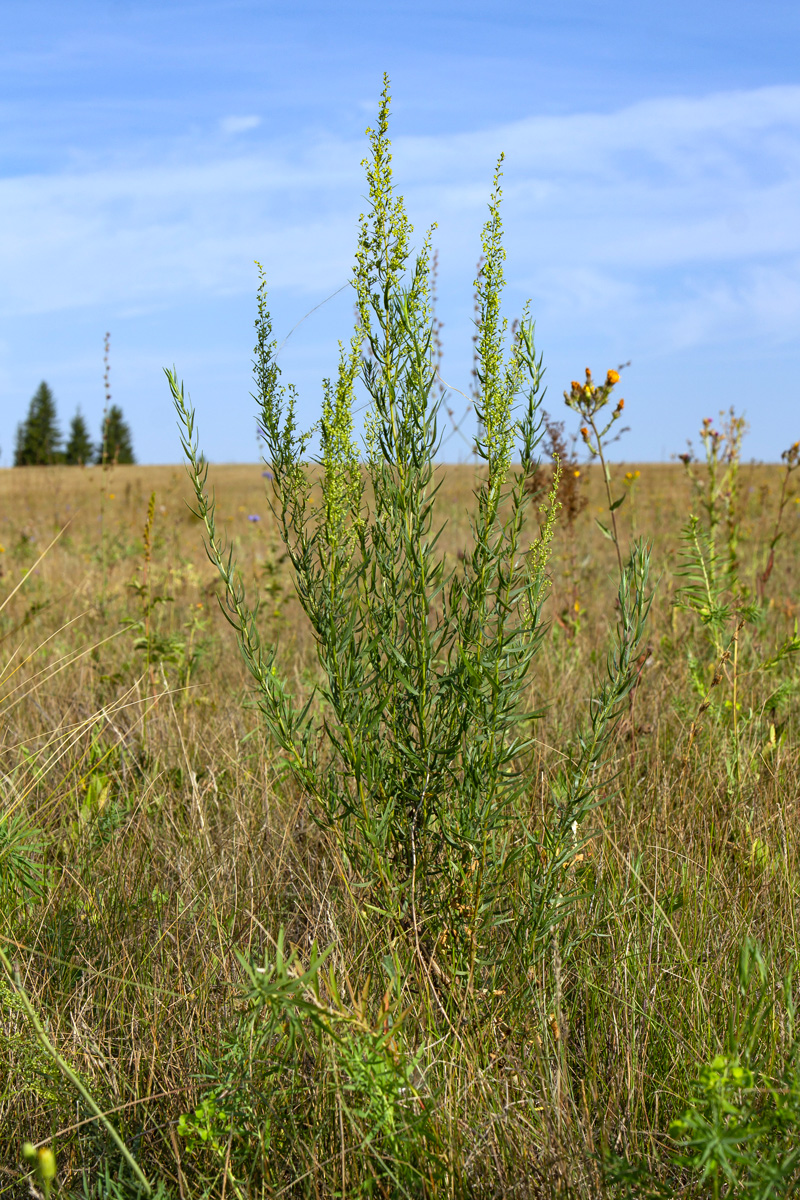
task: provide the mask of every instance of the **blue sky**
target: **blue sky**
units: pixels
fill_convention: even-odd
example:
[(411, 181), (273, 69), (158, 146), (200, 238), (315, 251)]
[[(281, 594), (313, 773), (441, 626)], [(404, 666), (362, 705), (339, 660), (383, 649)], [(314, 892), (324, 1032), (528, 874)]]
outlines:
[[(470, 390), (472, 285), (494, 162), (503, 150), (509, 318), (531, 297), (549, 390), (545, 406), (561, 417), (563, 388), (588, 365), (597, 373), (631, 359), (623, 388), (631, 430), (617, 452), (628, 459), (667, 459), (694, 436), (702, 418), (733, 404), (751, 420), (745, 455), (774, 460), (800, 433), (800, 410), (793, 384), (800, 374), (800, 6), (780, 0), (681, 0), (659, 5), (603, 0), (408, 2), (236, 2), (5, 0), (0, 53), (0, 464), (10, 464), (15, 427), (42, 378), (55, 392), (63, 427), (79, 405), (94, 431), (102, 415), (103, 335), (110, 330), (112, 395), (130, 420), (140, 461), (176, 462), (181, 454), (161, 367), (175, 363), (197, 407), (202, 443), (214, 461), (252, 461), (258, 457), (250, 379), (257, 258), (267, 269), (276, 334), (283, 338), (305, 314), (348, 282), (363, 194), (364, 129), (374, 118), (384, 69), (392, 76), (395, 177), (418, 232), (436, 220), (445, 379), (456, 389)], [(337, 339), (349, 334), (353, 299), (346, 288), (299, 325), (280, 354), (285, 378), (298, 384), (305, 424), (317, 418), (321, 379), (335, 370)], [(469, 446), (454, 433), (444, 448), (449, 458), (468, 458)], [(465, 404), (456, 390), (450, 404), (458, 414)]]

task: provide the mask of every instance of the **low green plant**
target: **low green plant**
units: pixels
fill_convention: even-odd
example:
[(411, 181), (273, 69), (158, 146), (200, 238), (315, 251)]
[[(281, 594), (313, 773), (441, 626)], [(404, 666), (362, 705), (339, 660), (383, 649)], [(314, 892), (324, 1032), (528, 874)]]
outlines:
[[(745, 937), (739, 952), (737, 985), (723, 1044), (699, 1067), (686, 1109), (671, 1124), (662, 1173), (691, 1178), (688, 1194), (714, 1198), (752, 1197), (761, 1200), (788, 1200), (800, 1186), (800, 1064), (793, 975), (790, 970), (775, 990), (769, 979), (768, 966), (759, 943)], [(606, 1164), (607, 1177), (624, 1195), (664, 1197), (672, 1193), (665, 1183), (654, 1182), (647, 1164), (609, 1155)]]
[(41, 833), (20, 813), (13, 810), (0, 814), (0, 899), (6, 899), (11, 895), (19, 898), (43, 894), (43, 874), (41, 860), (43, 841)]
[(43, 1048), (30, 1024), (27, 1011), (12, 983), (4, 976), (0, 976), (0, 1029), (2, 1033), (0, 1044), (0, 1075), (8, 1080), (18, 1101), (24, 1100), (33, 1106), (47, 1107), (63, 1103), (67, 1092), (59, 1072), (51, 1058)]
[[(146, 1177), (114, 1126), (98, 1104), (76, 1070), (58, 1050), (47, 1033), (21, 981), (19, 970), (13, 965), (4, 951), (0, 947), (0, 964), (5, 974), (5, 980), (0, 976), (0, 982), (7, 982), (11, 985), (17, 1003), (25, 1013), (40, 1048), (69, 1085), (79, 1094), (98, 1122), (105, 1129), (123, 1160), (147, 1195), (151, 1195), (152, 1189)], [(55, 1176), (55, 1161), (51, 1151), (47, 1157), (37, 1156), (37, 1170), (50, 1184)], [(33, 1154), (38, 1153), (32, 1146)]]
[(723, 1051), (701, 1067), (690, 1107), (671, 1126), (676, 1161), (696, 1173), (701, 1184), (709, 1182), (714, 1200), (722, 1195), (759, 1197), (763, 1200), (779, 1200), (796, 1194), (800, 1179), (800, 1060), (792, 971), (782, 979), (777, 996), (770, 985), (766, 960), (759, 944), (747, 937), (740, 948), (736, 994)]
[(273, 952), (255, 965), (242, 955), (244, 1012), (224, 1054), (207, 1068), (207, 1082), (213, 1086), (192, 1113), (182, 1116), (177, 1130), (199, 1170), (205, 1157), (206, 1178), (224, 1174), (236, 1194), (248, 1194), (256, 1184), (273, 1187), (287, 1174), (302, 1178), (304, 1166), (312, 1159), (330, 1163), (326, 1176), (353, 1194), (418, 1194), (442, 1177), (443, 1160), (433, 1118), (436, 1106), (418, 1085), (420, 1055), (409, 1052), (403, 1028), (405, 1014), (399, 1006), (399, 980), (391, 979), (379, 1004), (373, 1005), (369, 982), (344, 1000), (332, 965), (324, 970), (330, 951), (319, 955), (313, 946), (307, 966), (300, 963), (296, 950), (285, 953), (283, 930), (279, 931)]

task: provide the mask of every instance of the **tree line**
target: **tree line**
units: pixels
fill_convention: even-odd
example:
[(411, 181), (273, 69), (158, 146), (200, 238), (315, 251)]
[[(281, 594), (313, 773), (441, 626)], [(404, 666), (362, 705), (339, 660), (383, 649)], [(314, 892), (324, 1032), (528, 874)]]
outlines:
[(17, 426), (14, 466), (65, 464), (70, 465), (110, 462), (130, 464), (135, 462), (130, 429), (119, 406), (113, 404), (106, 410), (97, 443), (93, 443), (85, 420), (78, 410), (72, 419), (66, 443), (59, 429), (55, 401), (51, 388), (43, 381), (31, 399), (26, 419)]

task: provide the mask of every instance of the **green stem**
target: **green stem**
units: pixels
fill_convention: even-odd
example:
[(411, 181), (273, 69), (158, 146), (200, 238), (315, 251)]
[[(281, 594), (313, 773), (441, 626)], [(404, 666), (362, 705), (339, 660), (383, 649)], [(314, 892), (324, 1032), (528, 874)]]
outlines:
[(602, 466), (604, 483), (606, 490), (610, 516), (613, 530), (613, 539), (617, 555), (620, 574), (621, 576), (624, 570), (616, 521), (616, 513), (613, 507), (613, 500), (610, 485), (610, 474), (603, 454), (601, 437), (595, 425), (594, 418), (590, 417), (589, 419), (597, 446), (597, 452)]
[(0, 948), (0, 960), (20, 999), (30, 1020), (38, 1040), (64, 1076), (78, 1091), (98, 1120), (102, 1123), (137, 1179), (145, 1189), (148, 1196), (152, 1195), (152, 1187), (117, 1131), (97, 1104), (79, 1077), (68, 1065), (47, 1036), (35, 1010), (21, 982), (18, 969), (14, 968), (5, 953)]

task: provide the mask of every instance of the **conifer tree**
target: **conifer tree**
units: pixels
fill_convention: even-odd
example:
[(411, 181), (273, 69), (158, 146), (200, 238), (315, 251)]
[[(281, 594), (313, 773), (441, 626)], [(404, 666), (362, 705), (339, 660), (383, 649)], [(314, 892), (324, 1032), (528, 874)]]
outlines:
[(135, 462), (135, 458), (132, 447), (132, 437), (129, 425), (124, 419), (121, 408), (112, 404), (107, 413), (101, 433), (100, 443), (97, 447), (95, 461), (100, 465), (103, 461), (121, 464), (131, 464)]
[(62, 438), (57, 423), (55, 401), (50, 387), (43, 381), (32, 398), (26, 419), (18, 426), (17, 430), (14, 465), (18, 466), (50, 464), (64, 460), (60, 449)]
[(85, 420), (78, 410), (72, 420), (65, 455), (65, 462), (70, 465), (85, 465), (91, 462), (94, 453), (94, 449)]

